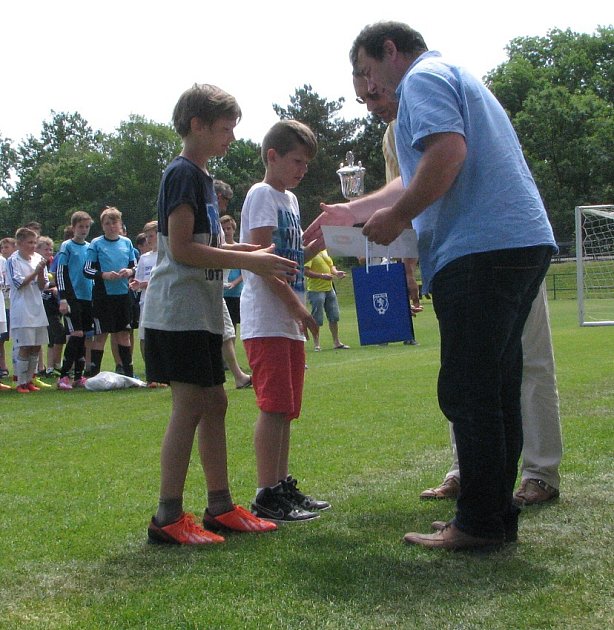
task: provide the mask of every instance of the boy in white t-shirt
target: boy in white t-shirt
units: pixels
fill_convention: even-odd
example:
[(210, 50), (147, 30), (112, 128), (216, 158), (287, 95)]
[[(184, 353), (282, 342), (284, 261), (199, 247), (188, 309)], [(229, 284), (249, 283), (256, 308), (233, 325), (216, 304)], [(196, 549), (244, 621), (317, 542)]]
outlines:
[(16, 249), (15, 239), (11, 237), (6, 237), (0, 240), (0, 288), (2, 292), (4, 304), (3, 309), (4, 309), (3, 318), (6, 324), (6, 330), (0, 333), (0, 378), (5, 378), (9, 376), (9, 371), (7, 365), (5, 351), (5, 343), (9, 340), (10, 318), (9, 312), (10, 308), (10, 290), (6, 273), (6, 261)]
[(38, 354), (41, 346), (48, 343), (48, 320), (43, 306), (42, 291), (49, 286), (45, 260), (36, 250), (38, 235), (35, 231), (25, 227), (17, 230), (15, 237), (18, 250), (10, 256), (7, 262), (7, 276), (10, 288), (11, 312), (11, 336), (14, 345), (18, 350), (16, 361), (17, 393), (30, 393), (40, 390), (32, 382), (38, 361)]
[[(157, 237), (158, 221), (152, 221), (144, 225), (143, 232), (146, 246), (149, 248), (142, 253), (138, 261), (134, 278), (129, 282), (129, 286), (132, 291), (139, 293), (139, 305), (141, 312), (143, 309), (147, 288), (152, 271), (156, 264), (158, 254), (157, 247)], [(145, 332), (141, 321), (138, 331), (141, 355), (145, 359)], [(166, 383), (159, 383), (151, 381), (147, 383), (149, 387), (166, 387)]]
[(265, 136), (262, 147), (262, 158), (266, 167), (265, 179), (251, 188), (243, 204), (241, 226), (241, 242), (257, 243), (264, 247), (274, 244), (276, 253), (297, 262), (301, 273), (287, 282), (258, 277), (246, 270), (243, 274), (245, 283), (241, 298), (241, 335), (252, 372), (252, 380), (260, 413), (256, 425), (254, 438), (258, 478), (256, 496), (252, 504), (252, 512), (259, 517), (275, 521), (294, 522), (316, 518), (319, 513), (312, 511), (330, 508), (329, 502), (315, 500), (299, 492), (294, 479), (288, 473), (291, 420), (300, 417), (305, 367), (305, 331), (317, 332), (317, 325), (304, 303), (304, 255), (298, 200), (290, 190), (298, 185), (307, 171), (307, 165), (317, 152), (317, 141), (312, 131), (302, 123), (291, 120), (283, 120), (273, 126)]

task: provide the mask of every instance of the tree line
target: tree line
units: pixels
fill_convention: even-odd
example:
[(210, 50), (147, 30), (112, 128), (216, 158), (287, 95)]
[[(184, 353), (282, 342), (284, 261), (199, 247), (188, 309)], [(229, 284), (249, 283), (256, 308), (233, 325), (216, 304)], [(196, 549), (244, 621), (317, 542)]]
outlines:
[[(558, 242), (572, 241), (574, 229), (573, 207), (614, 202), (614, 169), (610, 147), (614, 146), (614, 27), (598, 27), (592, 35), (552, 28), (544, 37), (517, 37), (506, 46), (507, 60), (487, 74), (483, 79), (508, 112), (546, 205)], [(104, 206), (116, 206), (124, 213), (129, 235), (134, 237), (145, 223), (155, 217), (158, 186), (164, 167), (181, 150), (180, 140), (171, 127), (134, 114), (109, 135), (93, 129), (79, 113), (51, 112), (51, 118), (43, 122), (39, 137), (29, 136), (17, 144), (0, 134), (0, 185), (6, 195), (0, 199), (0, 236), (12, 235), (17, 227), (33, 219), (43, 224), (45, 233), (59, 240), (74, 210), (86, 210), (96, 218)], [(296, 89), (286, 106), (272, 105), (279, 119), (295, 118), (310, 126), (318, 139), (319, 151), (301, 185), (296, 189), (306, 226), (319, 212), (319, 202), (341, 200), (337, 169), (350, 148), (366, 168), (366, 188), (372, 191), (384, 183), (384, 166), (380, 144), (386, 125), (370, 116), (348, 120), (339, 116), (345, 99), (326, 100), (308, 84)], [(212, 175), (229, 183), (235, 192), (230, 208), (238, 219), (244, 196), (253, 183), (262, 179), (264, 173), (259, 144), (249, 140), (237, 140), (223, 158), (215, 158), (210, 164)]]

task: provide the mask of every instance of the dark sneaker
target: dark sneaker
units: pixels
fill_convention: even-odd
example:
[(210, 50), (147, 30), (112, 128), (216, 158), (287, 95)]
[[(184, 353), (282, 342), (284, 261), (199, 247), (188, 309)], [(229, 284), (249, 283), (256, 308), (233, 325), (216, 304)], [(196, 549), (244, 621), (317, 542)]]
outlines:
[(326, 501), (316, 499), (301, 492), (297, 487), (297, 481), (292, 476), (288, 476), (286, 480), (281, 483), (286, 485), (286, 490), (295, 504), (302, 509), (309, 511), (316, 510), (325, 510), (330, 508), (331, 504)]
[(251, 511), (256, 517), (276, 522), (300, 522), (314, 519), (319, 517), (319, 514), (305, 510), (296, 505), (287, 491), (285, 483), (280, 483), (272, 488), (264, 488), (257, 496), (255, 500), (251, 505)]

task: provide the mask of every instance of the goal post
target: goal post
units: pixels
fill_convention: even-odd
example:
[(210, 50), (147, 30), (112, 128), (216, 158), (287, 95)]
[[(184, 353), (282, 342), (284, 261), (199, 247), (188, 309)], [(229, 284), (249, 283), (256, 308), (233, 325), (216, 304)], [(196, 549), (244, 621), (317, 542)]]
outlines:
[(580, 326), (614, 326), (614, 205), (600, 205), (596, 206), (576, 206), (575, 211), (577, 280), (578, 314)]

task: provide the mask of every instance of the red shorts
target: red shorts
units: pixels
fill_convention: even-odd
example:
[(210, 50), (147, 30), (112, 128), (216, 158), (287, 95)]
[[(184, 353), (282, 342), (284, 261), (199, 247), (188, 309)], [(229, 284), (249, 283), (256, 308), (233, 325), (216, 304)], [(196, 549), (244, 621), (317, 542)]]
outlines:
[(300, 417), (305, 370), (305, 343), (301, 341), (280, 337), (247, 338), (243, 343), (252, 373), (252, 380), (258, 406), (263, 412), (285, 414), (287, 421)]

